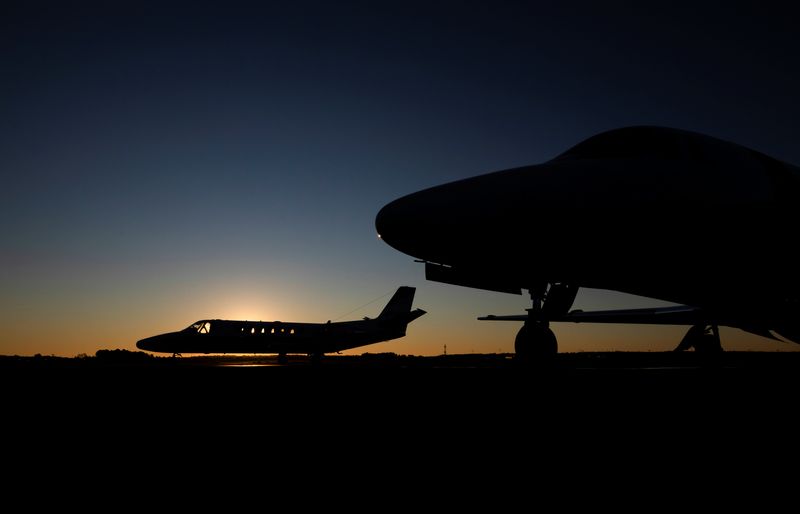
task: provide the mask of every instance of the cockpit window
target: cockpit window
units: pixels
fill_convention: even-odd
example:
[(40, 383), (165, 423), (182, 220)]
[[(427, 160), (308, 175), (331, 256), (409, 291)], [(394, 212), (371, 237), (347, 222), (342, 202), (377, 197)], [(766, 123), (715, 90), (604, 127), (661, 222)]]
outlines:
[(204, 334), (210, 333), (211, 327), (211, 323), (207, 321), (200, 321), (193, 324), (185, 330), (187, 331), (199, 333)]
[(684, 137), (679, 133), (654, 127), (636, 127), (616, 130), (596, 135), (578, 144), (557, 157), (556, 160), (567, 159), (631, 159), (638, 158), (679, 159), (686, 153)]

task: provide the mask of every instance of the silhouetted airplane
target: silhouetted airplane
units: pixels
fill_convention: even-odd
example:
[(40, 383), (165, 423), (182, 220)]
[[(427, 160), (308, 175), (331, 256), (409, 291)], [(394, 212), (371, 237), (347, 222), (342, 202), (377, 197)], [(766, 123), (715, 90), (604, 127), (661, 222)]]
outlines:
[[(800, 343), (798, 259), (790, 244), (797, 238), (800, 202), (800, 169), (745, 147), (700, 134), (661, 127), (630, 127), (597, 134), (543, 164), (495, 172), (437, 186), (402, 197), (383, 207), (375, 220), (379, 235), (387, 244), (424, 262), (428, 280), (488, 290), (519, 294), (527, 288), (533, 303), (527, 315), (489, 316), (478, 319), (525, 321), (516, 338), (515, 351), (522, 358), (556, 354), (558, 342), (549, 327), (550, 321), (694, 325), (676, 350), (692, 346), (699, 351), (721, 351), (717, 327), (722, 324), (775, 339), (773, 332)], [(570, 311), (579, 287), (615, 290), (681, 304), (675, 307), (592, 312)]]
[(285, 361), (287, 354), (308, 354), (314, 357), (343, 350), (398, 338), (405, 336), (407, 324), (426, 313), (420, 309), (411, 310), (416, 288), (404, 286), (399, 288), (377, 318), (343, 322), (307, 323), (218, 320), (199, 320), (183, 330), (155, 336), (138, 341), (136, 345), (141, 350), (176, 354), (187, 353), (278, 353), (280, 361)]

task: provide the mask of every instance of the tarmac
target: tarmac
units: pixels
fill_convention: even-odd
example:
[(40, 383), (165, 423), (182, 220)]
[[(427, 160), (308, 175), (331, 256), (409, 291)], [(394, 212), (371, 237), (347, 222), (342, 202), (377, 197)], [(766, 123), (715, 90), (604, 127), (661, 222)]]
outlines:
[[(522, 367), (509, 355), (456, 355), (425, 357), (370, 354), (359, 356), (328, 356), (315, 365), (302, 356), (291, 356), (288, 365), (278, 365), (275, 357), (247, 356), (152, 357), (138, 352), (113, 351), (82, 359), (50, 357), (0, 357), (4, 440), (21, 448), (65, 449), (71, 463), (84, 454), (84, 448), (103, 451), (113, 463), (136, 462), (169, 476), (160, 463), (178, 462), (216, 474), (226, 467), (210, 469), (207, 462), (232, 460), (242, 467), (258, 454), (255, 464), (275, 470), (275, 453), (292, 456), (280, 461), (301, 476), (326, 463), (328, 474), (356, 458), (368, 469), (418, 469), (432, 479), (437, 462), (485, 476), (518, 468), (559, 470), (568, 477), (594, 466), (593, 477), (621, 467), (632, 477), (642, 470), (677, 469), (702, 457), (718, 463), (774, 456), (791, 460), (797, 456), (795, 415), (800, 381), (800, 353), (727, 352), (712, 361), (691, 353), (584, 353), (559, 355), (551, 367)], [(680, 476), (703, 476), (702, 468), (683, 469)]]

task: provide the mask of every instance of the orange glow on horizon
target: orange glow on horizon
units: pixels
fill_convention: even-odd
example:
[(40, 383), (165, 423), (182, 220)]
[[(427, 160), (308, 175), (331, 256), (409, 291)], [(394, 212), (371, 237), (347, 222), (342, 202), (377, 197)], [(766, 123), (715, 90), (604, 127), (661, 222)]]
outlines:
[[(323, 297), (271, 280), (267, 285), (255, 281), (243, 286), (241, 281), (220, 280), (199, 290), (186, 288), (169, 295), (152, 296), (146, 288), (140, 296), (124, 291), (118, 295), (76, 296), (68, 303), (41, 304), (35, 309), (17, 309), (13, 320), (7, 319), (0, 337), (0, 354), (72, 356), (83, 353), (92, 355), (99, 349), (135, 349), (136, 340), (163, 333), (181, 330), (198, 320), (213, 319), (323, 323), (343, 312), (382, 291), (348, 292), (343, 296), (341, 288), (330, 288)], [(491, 294), (466, 290), (454, 301), (447, 286), (419, 286), (413, 307), (425, 309), (429, 313), (409, 324), (406, 337), (347, 350), (345, 354), (377, 353), (390, 352), (409, 355), (441, 355), (446, 344), (448, 354), (490, 353), (513, 353), (515, 336), (521, 324), (512, 322), (476, 321), (475, 316), (492, 313), (511, 313), (521, 310), (525, 302), (516, 296)], [(561, 352), (600, 351), (670, 351), (677, 345), (689, 327), (553, 323)], [(722, 345), (727, 350), (778, 351), (800, 351), (800, 345), (773, 341), (738, 330), (722, 327)], [(376, 317), (385, 302), (379, 301), (366, 306), (363, 310), (346, 315), (342, 320), (359, 319), (363, 316)], [(586, 300), (579, 306), (587, 310), (597, 307)]]

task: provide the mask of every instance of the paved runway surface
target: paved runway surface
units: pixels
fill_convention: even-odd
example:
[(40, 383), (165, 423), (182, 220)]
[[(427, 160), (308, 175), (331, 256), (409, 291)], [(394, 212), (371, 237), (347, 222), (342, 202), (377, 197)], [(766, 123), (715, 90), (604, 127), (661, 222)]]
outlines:
[(648, 395), (652, 398), (677, 399), (702, 405), (723, 403), (730, 398), (760, 397), (765, 401), (786, 396), (793, 400), (800, 388), (800, 353), (727, 352), (715, 359), (707, 359), (692, 353), (589, 353), (561, 354), (550, 367), (523, 368), (509, 355), (458, 355), (431, 357), (399, 356), (392, 354), (367, 354), (360, 356), (327, 356), (315, 365), (303, 356), (291, 356), (289, 365), (278, 365), (275, 356), (245, 356), (153, 357), (140, 352), (100, 351), (97, 357), (68, 359), (49, 357), (0, 357), (0, 380), (12, 396), (43, 398), (34, 391), (47, 390), (46, 398), (61, 395), (90, 398), (108, 394), (188, 403), (200, 398), (232, 397), (231, 401), (252, 399), (263, 405), (295, 400), (327, 406), (327, 398), (335, 396), (344, 408), (355, 399), (391, 395), (402, 401), (415, 401), (421, 406), (458, 402), (469, 403), (478, 398), (495, 398), (496, 403), (513, 402), (521, 405), (539, 402), (557, 402), (566, 397), (571, 401), (590, 403), (592, 399), (613, 397), (623, 403)]
[(518, 492), (543, 472), (551, 479), (570, 484), (621, 481), (624, 489), (637, 480), (671, 487), (708, 480), (709, 464), (736, 477), (771, 472), (773, 459), (792, 463), (797, 456), (795, 416), (800, 383), (800, 353), (727, 353), (715, 362), (699, 360), (694, 354), (648, 353), (561, 354), (552, 368), (520, 369), (509, 356), (475, 355), (436, 357), (399, 357), (391, 355), (331, 356), (315, 366), (299, 356), (285, 366), (276, 366), (274, 358), (246, 357), (157, 358), (122, 352), (108, 352), (97, 358), (77, 359), (1, 357), (0, 361), (3, 431), (7, 444), (22, 451), (21, 465), (47, 467), (54, 462), (77, 463), (91, 455), (95, 472), (132, 467), (147, 470), (140, 483), (158, 487), (175, 479), (176, 474), (217, 478), (235, 472), (247, 474), (260, 487), (267, 471), (281, 477), (317, 478), (351, 488), (366, 478), (381, 481), (394, 472), (398, 490), (424, 488), (455, 476), (459, 487), (482, 487), (493, 480)]

